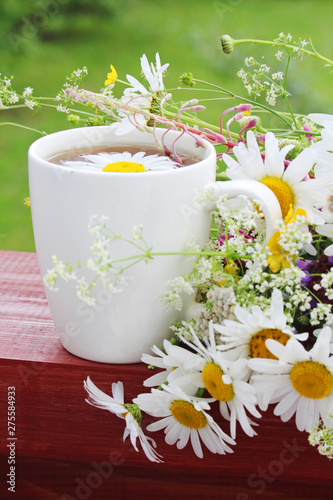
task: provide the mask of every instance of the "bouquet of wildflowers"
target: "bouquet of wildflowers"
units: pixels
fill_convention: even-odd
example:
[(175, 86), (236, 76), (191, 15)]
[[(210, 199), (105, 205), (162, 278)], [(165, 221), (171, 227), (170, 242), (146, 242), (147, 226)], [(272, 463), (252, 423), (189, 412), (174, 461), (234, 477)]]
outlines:
[[(202, 117), (205, 108), (200, 100), (192, 98), (176, 102), (163, 83), (168, 64), (162, 64), (157, 53), (155, 64), (150, 64), (144, 54), (140, 61), (146, 84), (128, 74), (126, 82), (120, 80), (112, 64), (101, 92), (91, 92), (81, 87), (87, 69), (76, 70), (67, 80), (53, 105), (75, 125), (112, 125), (120, 136), (135, 128), (155, 133), (156, 129), (178, 130), (193, 137), (200, 148), (203, 138), (216, 146), (218, 180), (251, 179), (263, 183), (273, 192), (280, 204), (282, 217), (268, 241), (265, 236), (265, 225), (260, 207), (243, 196), (233, 200), (214, 199), (214, 193), (208, 189), (196, 194), (196, 202), (204, 204), (215, 201), (210, 240), (206, 248), (200, 248), (196, 240), (188, 243), (188, 256), (194, 261), (190, 272), (171, 281), (161, 300), (166, 307), (181, 310), (184, 293), (196, 298), (186, 319), (170, 326), (174, 337), (144, 354), (142, 360), (153, 373), (144, 383), (152, 392), (139, 394), (131, 403), (125, 403), (122, 382), (113, 383), (111, 396), (99, 390), (89, 378), (84, 382), (88, 403), (111, 412), (125, 420), (124, 440), (128, 434), (136, 451), (138, 438), (148, 460), (159, 462), (163, 459), (155, 450), (156, 442), (144, 433), (141, 424), (143, 411), (158, 419), (146, 429), (153, 432), (164, 429), (166, 442), (181, 449), (190, 441), (196, 456), (203, 457), (202, 443), (211, 453), (223, 454), (233, 452), (237, 431), (254, 437), (260, 417), (269, 405), (274, 405), (274, 414), (283, 421), (294, 419), (298, 430), (309, 432), (309, 442), (329, 458), (333, 457), (332, 431), (333, 391), (333, 240), (333, 116), (315, 113), (306, 116), (293, 111), (287, 85), (288, 70), (293, 58), (315, 57), (332, 70), (333, 62), (318, 53), (311, 43), (281, 33), (274, 41), (234, 40), (226, 34), (221, 39), (223, 52), (230, 55), (238, 44), (253, 43), (273, 46), (277, 61), (285, 63), (285, 72), (273, 71), (263, 62), (248, 56), (238, 74), (246, 88), (246, 96), (239, 96), (227, 89), (197, 79), (190, 73), (181, 76), (184, 94), (190, 88), (208, 88), (216, 93), (216, 100), (232, 99), (232, 105), (223, 110), (216, 124), (208, 124)], [(89, 229), (93, 238), (92, 257), (86, 264), (109, 291), (118, 293), (127, 281), (124, 269), (112, 261), (109, 250), (113, 240), (122, 236), (109, 233), (106, 218), (90, 221)], [(90, 304), (94, 304), (93, 283), (77, 278), (72, 265), (54, 258), (54, 267), (45, 278), (46, 285), (55, 290), (57, 278), (76, 281), (78, 296)], [(20, 95), (13, 89), (11, 79), (2, 78), (0, 89), (0, 108), (24, 105), (36, 110), (44, 105), (29, 86)], [(183, 161), (177, 150), (177, 140), (170, 149), (163, 138), (157, 143), (170, 163), (160, 166), (142, 162), (141, 168), (179, 168)], [(133, 244), (141, 252), (134, 261), (158, 258), (143, 239), (144, 230), (134, 227)], [(221, 419), (230, 422), (230, 433), (224, 432), (210, 414), (212, 405), (218, 405)], [(86, 162), (90, 168), (101, 168), (101, 162), (90, 155)], [(114, 97), (114, 85), (126, 84), (121, 98)], [(288, 111), (279, 111), (274, 107), (279, 98), (284, 101)], [(135, 157), (126, 160), (135, 169), (138, 164)], [(271, 116), (273, 126), (267, 125)]]

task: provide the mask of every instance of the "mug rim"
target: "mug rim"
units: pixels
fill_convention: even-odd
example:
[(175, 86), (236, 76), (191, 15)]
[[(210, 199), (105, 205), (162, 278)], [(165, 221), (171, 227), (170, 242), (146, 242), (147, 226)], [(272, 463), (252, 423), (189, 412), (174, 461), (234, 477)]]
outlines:
[[(111, 127), (113, 132), (116, 128), (111, 125), (101, 125), (90, 127), (78, 127), (71, 129), (66, 129), (55, 132), (39, 138), (30, 145), (28, 152), (29, 161), (36, 160), (46, 167), (51, 168), (61, 168), (61, 170), (77, 174), (97, 176), (108, 174), (108, 177), (124, 177), (128, 178), (144, 172), (108, 172), (79, 169), (54, 163), (50, 161), (41, 155), (38, 150), (45, 141), (51, 140), (57, 136), (60, 138), (64, 135), (79, 135), (85, 133), (92, 134), (97, 130), (104, 130)], [(215, 148), (208, 140), (200, 138), (204, 145), (202, 149), (208, 151), (205, 156), (192, 164), (174, 169), (169, 169), (154, 171), (149, 171), (149, 177), (160, 175), (173, 175), (177, 172), (184, 172), (184, 168), (188, 172), (201, 167), (203, 162), (205, 162), (213, 156), (216, 164), (216, 152)], [(153, 134), (146, 131), (143, 132), (136, 129), (119, 137), (121, 143), (122, 148), (126, 143), (126, 137), (131, 137), (131, 135), (144, 134), (148, 137), (153, 137)], [(195, 148), (194, 139), (189, 136), (183, 135), (181, 131), (169, 130), (168, 133), (175, 137), (180, 136), (179, 141), (184, 140), (192, 140)], [(168, 129), (156, 129), (157, 136), (161, 136)], [(107, 138), (104, 142), (96, 144), (97, 147), (108, 147)], [(60, 148), (59, 153), (55, 152), (53, 156), (67, 151), (69, 149)], [(147, 148), (152, 145), (146, 144)]]

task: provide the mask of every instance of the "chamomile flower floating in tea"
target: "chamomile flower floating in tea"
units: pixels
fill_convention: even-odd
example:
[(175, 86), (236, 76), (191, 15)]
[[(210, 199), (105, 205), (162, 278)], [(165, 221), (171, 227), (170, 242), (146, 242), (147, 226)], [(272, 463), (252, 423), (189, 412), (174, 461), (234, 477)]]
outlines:
[(127, 151), (122, 152), (100, 152), (96, 154), (83, 154), (72, 160), (60, 160), (60, 164), (63, 166), (76, 169), (81, 169), (93, 171), (129, 173), (137, 172), (154, 171), (169, 170), (178, 168), (179, 166), (176, 162), (172, 161), (169, 157), (156, 154), (148, 155), (144, 152), (139, 152), (132, 154)]

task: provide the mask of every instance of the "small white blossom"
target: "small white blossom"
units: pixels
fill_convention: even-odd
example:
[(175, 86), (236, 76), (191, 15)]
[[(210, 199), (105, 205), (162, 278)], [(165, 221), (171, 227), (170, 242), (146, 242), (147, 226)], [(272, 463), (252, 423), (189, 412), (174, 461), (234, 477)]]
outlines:
[(283, 73), (281, 72), (277, 72), (272, 74), (272, 79), (274, 80), (278, 79), (279, 80), (283, 80)]
[(57, 111), (62, 112), (67, 114), (69, 113), (69, 109), (61, 104), (56, 107)]
[(181, 293), (185, 293), (189, 295), (193, 294), (194, 290), (190, 283), (183, 278), (185, 277), (179, 276), (168, 282), (168, 286), (170, 287), (170, 290), (165, 292), (161, 300), (163, 301), (167, 310), (173, 308), (177, 310), (181, 310), (182, 306), (182, 302)]
[(275, 55), (276, 59), (279, 61), (281, 61), (283, 58), (283, 51), (279, 50)]
[(30, 100), (26, 98), (24, 102), (27, 107), (33, 110), (34, 108), (37, 104), (37, 102), (31, 99)]
[(27, 97), (31, 95), (33, 92), (33, 88), (32, 88), (28, 86), (28, 87), (25, 88), (22, 95), (23, 97)]
[(141, 224), (139, 225), (137, 225), (132, 228), (132, 232), (134, 240), (135, 239), (142, 239), (142, 237), (143, 225)]
[(8, 101), (10, 104), (14, 104), (19, 101), (19, 98), (16, 92), (14, 91), (10, 96), (8, 99)]

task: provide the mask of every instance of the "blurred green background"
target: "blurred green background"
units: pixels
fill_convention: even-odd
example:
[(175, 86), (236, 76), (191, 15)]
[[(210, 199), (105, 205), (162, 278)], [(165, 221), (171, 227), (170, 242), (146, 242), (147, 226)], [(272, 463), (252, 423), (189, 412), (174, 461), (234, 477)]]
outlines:
[[(67, 76), (75, 69), (87, 66), (90, 75), (84, 80), (84, 87), (97, 92), (102, 86), (110, 64), (115, 66), (120, 78), (125, 79), (127, 73), (140, 77), (140, 56), (145, 53), (150, 61), (155, 60), (155, 52), (160, 53), (162, 63), (170, 62), (164, 83), (169, 89), (179, 86), (179, 76), (184, 72), (192, 72), (195, 77), (221, 85), (238, 93), (246, 94), (236, 73), (243, 65), (245, 56), (265, 54), (267, 64), (276, 64), (276, 71), (281, 70), (273, 56), (276, 51), (242, 44), (231, 56), (223, 55), (220, 46), (220, 36), (226, 32), (235, 38), (276, 38), (280, 32), (291, 33), (294, 39), (312, 39), (317, 51), (333, 59), (333, 42), (332, 31), (333, 3), (329, 0), (270, 0), (77, 0), (1, 0), (0, 9), (0, 71), (3, 77), (14, 75), (13, 86), (21, 93), (26, 86), (33, 86), (35, 96), (55, 96), (61, 88)], [(27, 151), (31, 143), (39, 137), (37, 133), (5, 125), (0, 127), (1, 152), (0, 159), (0, 249), (27, 251), (35, 251), (29, 208), (24, 206), (24, 198), (28, 196)], [(295, 111), (302, 112), (333, 112), (332, 75), (317, 61), (306, 58), (302, 63), (298, 62), (292, 67), (289, 84)], [(0, 122), (15, 121), (49, 133), (71, 127), (64, 114), (43, 108), (35, 115), (28, 109), (0, 111)], [(208, 107), (205, 117), (216, 122), (222, 110), (213, 103)], [(192, 98), (196, 91), (191, 91)]]

